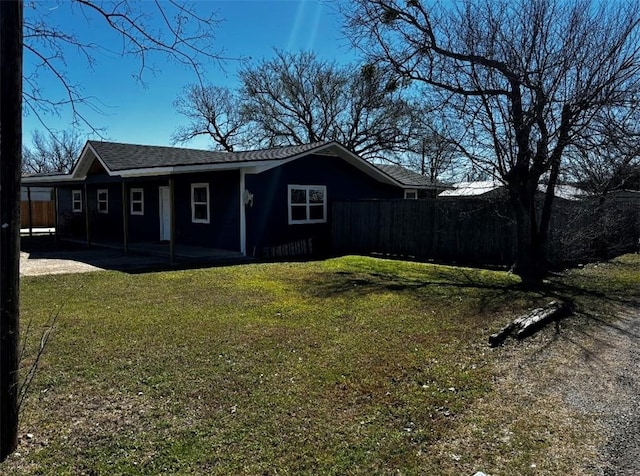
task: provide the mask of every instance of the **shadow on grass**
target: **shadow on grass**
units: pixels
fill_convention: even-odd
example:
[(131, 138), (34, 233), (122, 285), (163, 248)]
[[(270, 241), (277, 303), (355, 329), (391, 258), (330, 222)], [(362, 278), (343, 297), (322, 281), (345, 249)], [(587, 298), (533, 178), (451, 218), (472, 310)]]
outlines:
[[(473, 311), (480, 313), (489, 312), (508, 312), (545, 305), (554, 299), (567, 303), (571, 311), (569, 318), (584, 330), (588, 325), (605, 326), (636, 339), (640, 338), (638, 334), (623, 325), (619, 325), (620, 309), (640, 309), (640, 288), (635, 291), (627, 289), (628, 285), (616, 280), (617, 272), (636, 271), (640, 266), (613, 261), (594, 271), (594, 276), (587, 270), (579, 275), (571, 274), (553, 276), (538, 287), (528, 288), (509, 276), (477, 269), (436, 266), (425, 268), (423, 276), (417, 269), (386, 272), (368, 268), (334, 271), (306, 291), (317, 297), (326, 298), (347, 294), (358, 296), (388, 292), (409, 293), (417, 299), (427, 301), (436, 299), (449, 300), (458, 298), (472, 299)], [(609, 274), (599, 275), (603, 269)]]
[(401, 274), (359, 271), (336, 271), (329, 274), (326, 279), (321, 279), (305, 291), (316, 297), (327, 299), (338, 296), (351, 295), (358, 297), (390, 292), (408, 294), (413, 298), (423, 301), (427, 307), (435, 302), (444, 306), (457, 300), (465, 301), (474, 307), (472, 312), (482, 313), (493, 312), (510, 307), (515, 299), (522, 300), (532, 305), (544, 297), (539, 293), (524, 290), (519, 282), (495, 274), (483, 275), (481, 270), (435, 266), (426, 270), (423, 277), (418, 272), (408, 276)]
[[(564, 339), (581, 350), (586, 355), (596, 359), (595, 354), (583, 345), (577, 336), (584, 336), (584, 341), (596, 338), (596, 334), (589, 329), (605, 328), (635, 340), (640, 340), (640, 324), (628, 325), (627, 315), (629, 320), (640, 319), (640, 289), (632, 291), (616, 288), (599, 289), (590, 284), (581, 285), (575, 284), (561, 278), (556, 278), (549, 282), (541, 289), (542, 293), (550, 298), (567, 303), (571, 310), (570, 314), (559, 321), (571, 319), (573, 324), (574, 337), (566, 333), (562, 333), (559, 326), (553, 337), (537, 351), (542, 352), (560, 339)], [(626, 267), (637, 270), (637, 266), (621, 263), (616, 263), (616, 268)], [(600, 338), (602, 345), (609, 344)]]
[(333, 279), (328, 280), (316, 286), (316, 294), (322, 297), (327, 297), (357, 290), (362, 293), (384, 291), (404, 291), (421, 289), (433, 286), (444, 288), (460, 288), (497, 290), (504, 291), (520, 288), (515, 284), (492, 284), (471, 280), (454, 280), (450, 274), (440, 273), (440, 279), (431, 272), (428, 279), (423, 280), (408, 278), (403, 278), (396, 275), (387, 275), (379, 273), (369, 273), (338, 271)]

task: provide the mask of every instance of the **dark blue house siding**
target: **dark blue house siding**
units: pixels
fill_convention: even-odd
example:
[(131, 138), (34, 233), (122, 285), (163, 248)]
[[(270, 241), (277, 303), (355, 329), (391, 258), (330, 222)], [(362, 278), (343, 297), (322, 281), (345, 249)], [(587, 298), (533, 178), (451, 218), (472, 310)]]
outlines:
[[(122, 241), (123, 237), (122, 208), (122, 184), (102, 184), (88, 186), (88, 199), (90, 222), (90, 231), (92, 239), (98, 241)], [(98, 212), (98, 203), (97, 196), (98, 190), (108, 190), (108, 208), (107, 213)]]
[[(222, 171), (209, 173), (189, 174), (175, 176), (176, 243), (239, 251), (240, 247), (240, 204), (239, 171)], [(210, 224), (192, 223), (191, 200), (191, 186), (195, 183), (209, 183), (209, 204)]]
[[(122, 211), (122, 186), (118, 183), (108, 183), (106, 184), (92, 184), (87, 186), (86, 193), (83, 185), (58, 188), (58, 205), (59, 214), (58, 231), (61, 236), (84, 240), (86, 239), (86, 214), (89, 213), (89, 224), (91, 241), (121, 241), (123, 236)], [(98, 190), (107, 190), (107, 213), (101, 213), (97, 211), (98, 205), (97, 196)], [(82, 212), (76, 212), (72, 211), (72, 190), (80, 190), (82, 194)]]
[(333, 201), (340, 200), (374, 198), (403, 198), (403, 189), (379, 182), (340, 158), (320, 155), (311, 155), (260, 174), (246, 176), (246, 187), (254, 196), (253, 206), (246, 209), (247, 219), (247, 254), (261, 256), (266, 248), (311, 238), (314, 245), (314, 252), (321, 253), (330, 250), (331, 223), (313, 224), (288, 224), (288, 185), (325, 185), (327, 190), (327, 219), (331, 216), (331, 206)]
[(58, 214), (58, 229), (57, 231), (60, 236), (81, 239), (86, 239), (85, 230), (86, 226), (85, 217), (86, 207), (83, 198), (82, 212), (72, 212), (72, 190), (81, 190), (84, 195), (83, 186), (69, 188), (58, 188), (58, 196), (57, 200)]
[[(175, 233), (176, 244), (200, 246), (233, 250), (240, 250), (240, 227), (239, 216), (240, 210), (239, 171), (225, 171), (212, 173), (188, 174), (174, 176), (175, 210)], [(128, 237), (130, 243), (160, 241), (160, 204), (159, 187), (169, 185), (168, 177), (125, 182), (127, 202)], [(90, 226), (91, 241), (109, 241), (122, 243), (124, 239), (122, 199), (122, 183), (94, 184), (88, 186)], [(72, 213), (72, 190), (84, 190), (84, 185), (70, 187), (60, 186), (58, 194), (58, 205), (60, 212), (59, 233), (63, 236), (86, 240), (86, 214), (87, 208), (83, 201), (83, 213)], [(192, 223), (191, 208), (191, 183), (209, 183), (210, 224)], [(144, 197), (144, 215), (131, 215), (130, 192), (131, 188), (142, 188)], [(97, 189), (108, 189), (108, 213), (97, 213)]]
[[(159, 188), (161, 185), (168, 186), (168, 179), (162, 180), (154, 180), (139, 182), (126, 182), (127, 203), (128, 235), (130, 243), (160, 241), (159, 196)], [(143, 215), (131, 215), (131, 188), (143, 189)]]

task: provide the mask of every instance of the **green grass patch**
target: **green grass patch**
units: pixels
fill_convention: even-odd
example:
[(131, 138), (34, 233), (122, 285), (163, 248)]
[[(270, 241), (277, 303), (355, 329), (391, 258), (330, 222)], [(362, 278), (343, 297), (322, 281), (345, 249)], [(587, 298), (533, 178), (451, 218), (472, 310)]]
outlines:
[[(614, 286), (617, 293), (640, 283), (638, 259), (625, 257), (596, 271), (585, 269), (551, 285), (554, 292), (520, 291), (518, 279), (508, 273), (358, 257), (346, 257), (322, 262), (259, 264), (135, 275), (111, 272), (24, 278), (22, 282), (22, 323), (32, 322), (27, 349), (31, 354), (52, 313), (60, 312), (59, 320), (29, 395), (21, 420), (21, 434), (34, 436), (21, 442), (19, 453), (0, 467), (6, 474), (345, 474), (364, 473), (439, 474), (451, 459), (440, 452), (438, 443), (456, 438), (456, 426), (488, 423), (471, 409), (493, 398), (497, 354), (486, 347), (487, 336), (530, 306), (545, 302), (562, 284), (562, 292), (586, 296)], [(545, 454), (552, 442), (534, 441), (522, 452), (509, 443), (523, 444), (526, 424), (502, 444), (492, 464), (526, 472), (531, 455)], [(475, 465), (473, 453), (461, 460)]]

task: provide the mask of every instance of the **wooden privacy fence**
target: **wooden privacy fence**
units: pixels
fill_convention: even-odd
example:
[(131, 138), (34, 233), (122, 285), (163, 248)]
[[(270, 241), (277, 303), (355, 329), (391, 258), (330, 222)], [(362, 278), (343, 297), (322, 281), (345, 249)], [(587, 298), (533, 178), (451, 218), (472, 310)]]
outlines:
[[(440, 198), (426, 200), (372, 200), (334, 203), (332, 209), (332, 246), (336, 253), (380, 254), (418, 259), (482, 265), (511, 265), (516, 259), (516, 227), (509, 203), (479, 199), (458, 199)], [(599, 220), (594, 214), (594, 208), (590, 203), (559, 205), (560, 212), (554, 216), (549, 242), (548, 256), (551, 264), (558, 266), (610, 253), (620, 253), (637, 249), (640, 229), (637, 204), (612, 207), (600, 212)], [(622, 226), (627, 232), (619, 233)]]
[[(54, 201), (31, 201), (31, 227), (55, 227), (55, 216)], [(21, 228), (28, 228), (30, 224), (29, 221), (29, 201), (21, 201)]]

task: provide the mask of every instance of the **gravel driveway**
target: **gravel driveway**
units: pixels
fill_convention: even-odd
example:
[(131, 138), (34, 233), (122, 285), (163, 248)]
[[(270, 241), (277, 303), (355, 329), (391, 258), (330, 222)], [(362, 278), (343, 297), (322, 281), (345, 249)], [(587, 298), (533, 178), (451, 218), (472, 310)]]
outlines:
[(640, 302), (620, 304), (605, 321), (598, 314), (583, 318), (595, 320), (586, 326), (579, 324), (580, 319), (569, 319), (561, 325), (561, 330), (557, 335), (550, 326), (528, 342), (505, 350), (505, 359), (509, 361), (506, 382), (507, 387), (523, 388), (534, 400), (549, 395), (558, 396), (567, 409), (558, 409), (558, 414), (574, 413), (588, 421), (593, 433), (584, 437), (585, 441), (596, 443), (592, 453), (597, 456), (595, 461), (590, 457), (588, 467), (580, 469), (582, 455), (576, 454), (576, 473), (603, 476), (640, 475)]
[(583, 397), (581, 404), (591, 407), (601, 415), (608, 441), (602, 452), (603, 459), (602, 474), (609, 475), (640, 475), (640, 306), (626, 308), (621, 311), (619, 320), (613, 325), (601, 327), (596, 338), (602, 339), (596, 349), (603, 366), (603, 372), (593, 378), (590, 382), (594, 388), (583, 387), (577, 390), (577, 395)]

